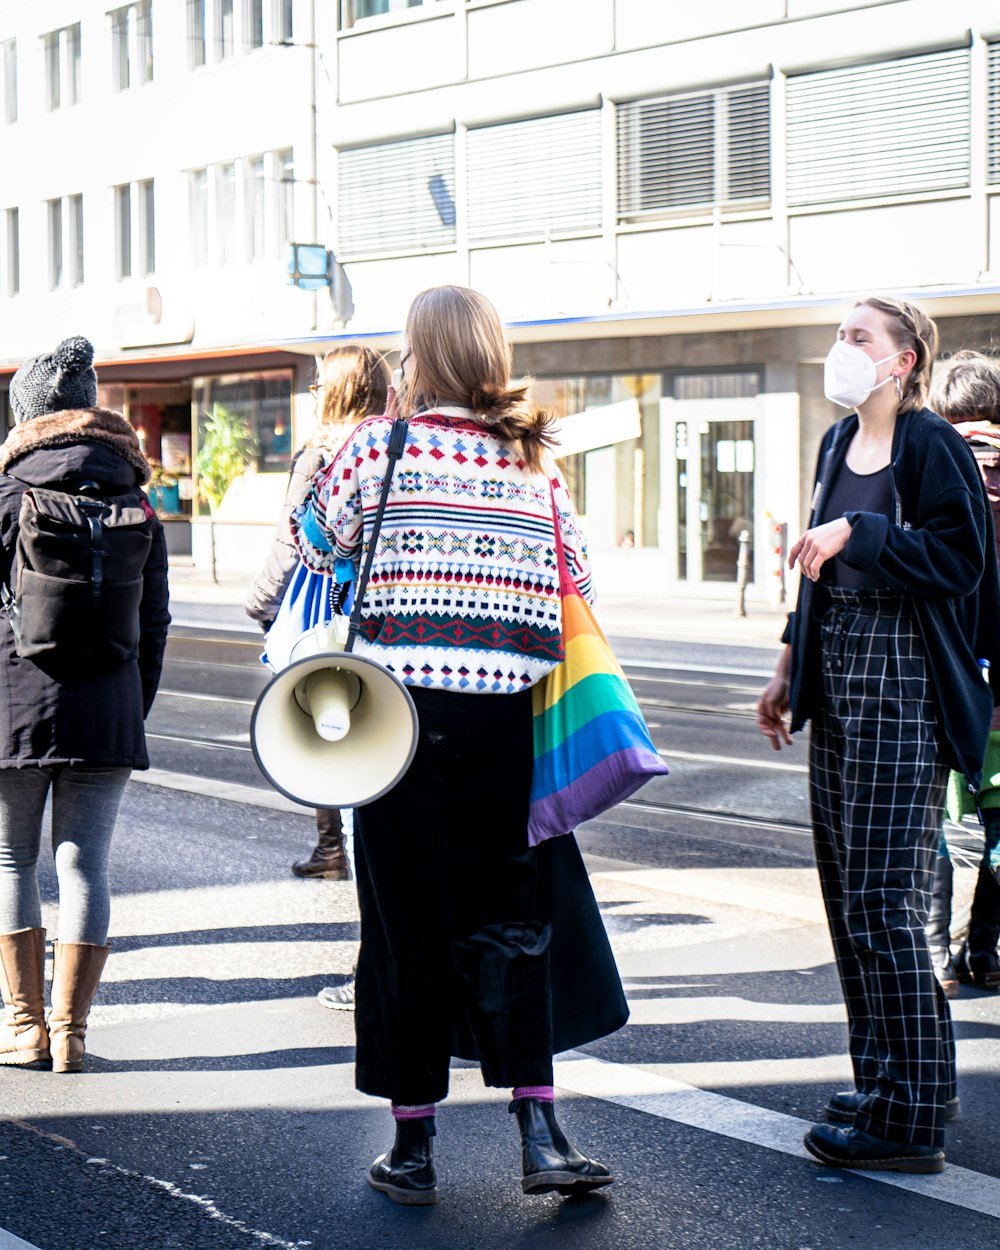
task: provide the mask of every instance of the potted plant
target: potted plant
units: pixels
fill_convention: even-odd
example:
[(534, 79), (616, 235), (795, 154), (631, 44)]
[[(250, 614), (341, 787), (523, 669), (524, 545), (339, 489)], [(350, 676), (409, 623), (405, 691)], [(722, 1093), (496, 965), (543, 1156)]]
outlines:
[(199, 494), (208, 503), (210, 515), (214, 517), (229, 486), (254, 458), (257, 452), (257, 443), (245, 418), (231, 411), (220, 403), (214, 403), (199, 430), (199, 448), (196, 460)]

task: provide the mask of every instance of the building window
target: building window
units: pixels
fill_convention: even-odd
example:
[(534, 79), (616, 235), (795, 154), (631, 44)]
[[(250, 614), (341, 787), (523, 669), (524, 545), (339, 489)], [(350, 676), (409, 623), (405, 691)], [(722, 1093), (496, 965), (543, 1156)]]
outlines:
[(264, 0), (244, 0), (245, 4), (244, 20), (245, 24), (245, 37), (247, 49), (252, 50), (264, 47)]
[(263, 156), (248, 160), (246, 167), (246, 183), (247, 247), (248, 259), (252, 262), (263, 259), (266, 251), (266, 199), (265, 164)]
[(769, 84), (762, 84), (628, 102), (617, 107), (618, 191), (618, 222), (640, 221), (680, 209), (711, 206), (716, 203), (744, 206), (749, 202), (767, 203), (770, 193)]
[(277, 233), (279, 245), (282, 250), (294, 240), (294, 176), (293, 151), (290, 149), (275, 153), (275, 163), (277, 171), (277, 218), (278, 228)]
[(11, 208), (5, 211), (5, 225), (4, 256), (6, 264), (6, 295), (11, 296), (18, 294), (20, 287), (20, 252), (19, 229), (19, 209)]
[(69, 239), (72, 285), (77, 286), (84, 282), (84, 239), (83, 198), (81, 194), (68, 197)]
[(293, 16), (294, 0), (273, 0), (274, 8), (274, 21), (275, 41), (289, 44), (293, 39)]
[(46, 202), (48, 252), (48, 273), (49, 287), (53, 290), (66, 286), (80, 286), (84, 280), (83, 237), (83, 206), (82, 195), (77, 195), (53, 199)]
[(796, 205), (925, 192), (968, 186), (970, 173), (970, 55), (966, 49), (800, 75), (789, 79), (787, 87), (787, 152), (789, 205)]
[(153, 52), (151, 0), (137, 0), (137, 2), (115, 10), (111, 14), (115, 91), (122, 91), (134, 86), (140, 86), (153, 81)]
[(116, 251), (116, 272), (119, 281), (132, 276), (132, 232), (131, 187), (128, 183), (114, 188), (115, 206)]
[(434, 5), (438, 0), (341, 0), (341, 29), (349, 29), (357, 22), (370, 17), (400, 12), (410, 9)]
[(49, 287), (55, 289), (62, 285), (64, 265), (63, 250), (63, 207), (61, 198), (47, 201), (48, 222)]
[(154, 181), (151, 179), (114, 187), (116, 247), (116, 272), (119, 280), (140, 275), (151, 275), (155, 270), (155, 236)]
[(988, 181), (992, 186), (1000, 183), (1000, 43), (990, 43), (988, 47)]
[(154, 181), (150, 179), (138, 183), (138, 194), (140, 210), (139, 216), (141, 251), (144, 263), (144, 273), (148, 275), (153, 274), (156, 268), (155, 247), (155, 208)]
[(206, 62), (206, 0), (187, 0), (187, 20), (188, 58), (189, 68), (194, 69), (204, 66)]
[[(454, 138), (451, 133), (341, 151), (338, 160), (338, 215), (339, 255), (387, 251), (416, 251), (455, 245)], [(372, 204), (378, 204), (378, 212), (372, 212)]]
[(0, 45), (2, 49), (2, 58), (1, 62), (3, 77), (4, 114), (5, 124), (11, 124), (17, 121), (18, 115), (17, 66), (17, 55), (16, 40), (11, 39)]
[(235, 47), (234, 12), (234, 5), (233, 0), (217, 0), (216, 17), (216, 43), (218, 60), (228, 59), (234, 55)]
[(659, 546), (658, 519), (660, 511), (660, 420), (661, 376), (657, 375), (597, 375), (538, 379), (532, 388), (533, 399), (556, 416), (559, 441), (567, 451), (558, 461), (586, 527), (589, 544), (595, 549)]
[(53, 31), (42, 36), (44, 54), (45, 76), (45, 97), (46, 109), (51, 112), (59, 108), (61, 103), (61, 83), (60, 60), (59, 31)]
[(218, 241), (217, 254), (221, 265), (225, 266), (233, 264), (236, 259), (235, 235), (236, 229), (236, 164), (231, 162), (216, 166), (217, 236)]
[(261, 472), (287, 473), (291, 444), (291, 412), (293, 373), (289, 371), (196, 378), (193, 387), (193, 404), (198, 416), (198, 454), (195, 461), (197, 511), (204, 516), (211, 506), (201, 478), (206, 468), (204, 455), (208, 422), (214, 417), (230, 429), (246, 455), (246, 466)]
[(467, 146), (468, 229), (473, 242), (508, 237), (600, 229), (602, 212), (601, 189), (601, 137), (599, 109), (469, 130)]
[(191, 253), (192, 265), (205, 266), (208, 262), (208, 233), (209, 215), (208, 192), (208, 169), (192, 170), (189, 177), (190, 227)]

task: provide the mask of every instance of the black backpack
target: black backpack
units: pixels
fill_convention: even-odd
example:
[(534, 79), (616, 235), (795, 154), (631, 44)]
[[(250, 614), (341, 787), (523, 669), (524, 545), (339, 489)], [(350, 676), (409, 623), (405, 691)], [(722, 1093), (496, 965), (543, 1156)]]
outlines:
[(108, 671), (138, 656), (139, 610), (143, 587), (142, 575), (152, 543), (155, 514), (144, 493), (136, 487), (114, 496), (105, 496), (94, 482), (80, 482), (73, 493), (58, 489), (28, 485), (22, 496), (10, 586), (2, 586), (0, 601), (10, 620), (17, 654), (47, 670), (83, 675)]

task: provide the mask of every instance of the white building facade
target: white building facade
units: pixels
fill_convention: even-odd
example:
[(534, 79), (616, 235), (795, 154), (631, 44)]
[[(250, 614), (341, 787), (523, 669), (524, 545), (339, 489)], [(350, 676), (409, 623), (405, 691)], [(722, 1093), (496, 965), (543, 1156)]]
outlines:
[(37, 0), (0, 5), (0, 378), (0, 410), (13, 366), (71, 334), (85, 334), (96, 346), (101, 402), (123, 411), (136, 425), (148, 457), (160, 467), (154, 494), (175, 553), (191, 550), (191, 520), (208, 511), (195, 482), (199, 424), (216, 403), (246, 418), (256, 443), (252, 471), (287, 473), (295, 396), (306, 393), (314, 371), (308, 358), (266, 349), (269, 337), (312, 332), (332, 323), (319, 297), (287, 283), (288, 244), (318, 238), (320, 201), (315, 175), (314, 46), (311, 4), (295, 0), (137, 0), (121, 5), (84, 0)]
[(321, 25), (323, 181), (335, 206), (332, 242), (354, 290), (354, 333), (399, 327), (413, 293), (439, 281), (472, 285), (489, 295), (512, 326), (518, 368), (537, 377), (539, 395), (577, 423), (566, 463), (605, 582), (732, 594), (740, 531), (753, 536), (753, 594), (772, 598), (781, 592), (775, 527), (803, 522), (819, 436), (837, 411), (822, 398), (821, 363), (847, 301), (870, 291), (906, 292), (939, 319), (944, 349), (992, 346), (1000, 279), (1000, 2), (971, 0), (579, 0), (342, 0)]
[[(917, 299), (940, 323), (943, 350), (993, 347), (1000, 284), (1000, 0), (522, 0), (142, 0), (129, 4), (37, 0), (0, 6), (0, 394), (16, 363), (70, 333), (85, 333), (97, 344), (103, 400), (126, 411), (165, 472), (161, 510), (201, 560), (197, 450), (203, 417), (217, 401), (246, 416), (259, 450), (213, 533), (222, 561), (251, 568), (260, 554), (283, 469), (311, 418), (312, 357), (341, 340), (366, 341), (394, 356), (408, 301), (425, 286), (454, 281), (486, 292), (510, 324), (518, 370), (534, 375), (538, 397), (564, 416), (565, 463), (604, 584), (731, 595), (740, 533), (753, 540), (751, 597), (780, 594), (777, 527), (802, 525), (819, 437), (838, 412), (822, 397), (822, 362), (844, 307), (858, 294), (892, 290)], [(339, 288), (310, 292), (287, 285), (290, 243), (318, 243), (336, 256)]]

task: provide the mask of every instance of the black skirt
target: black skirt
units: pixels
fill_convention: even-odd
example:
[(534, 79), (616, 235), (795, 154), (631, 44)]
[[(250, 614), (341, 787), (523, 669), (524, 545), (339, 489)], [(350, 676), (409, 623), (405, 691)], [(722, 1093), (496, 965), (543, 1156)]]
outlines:
[(420, 721), (419, 745), (409, 771), (388, 795), (355, 812), (355, 845), (362, 932), (356, 991), (356, 1085), (364, 1092), (413, 1106), (440, 1101), (447, 1094), (450, 1057), (479, 1060), (487, 1085), (551, 1084), (551, 1055), (606, 1035), (625, 1025), (628, 1010), (610, 946), (575, 838), (569, 834), (530, 849), (526, 833), (532, 766), (530, 691), (515, 695), (475, 695), (412, 689)]

